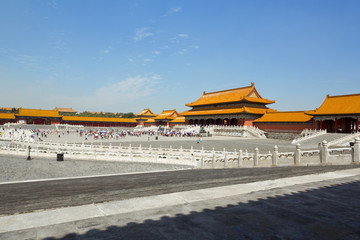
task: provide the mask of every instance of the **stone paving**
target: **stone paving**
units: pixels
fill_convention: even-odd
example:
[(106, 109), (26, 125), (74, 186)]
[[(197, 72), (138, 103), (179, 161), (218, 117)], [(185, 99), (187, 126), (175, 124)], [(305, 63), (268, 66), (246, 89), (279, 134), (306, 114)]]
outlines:
[[(180, 148), (181, 145), (184, 148), (190, 149), (191, 145), (195, 149), (200, 149), (202, 148), (210, 150), (213, 148), (218, 151), (222, 151), (225, 147), (227, 151), (233, 151), (234, 149), (241, 150), (247, 150), (250, 152), (254, 152), (255, 148), (259, 148), (260, 152), (266, 152), (273, 151), (275, 145), (277, 145), (280, 151), (286, 152), (287, 151), (294, 151), (296, 145), (292, 145), (290, 141), (283, 140), (269, 139), (244, 138), (234, 137), (215, 136), (211, 137), (203, 137), (201, 143), (198, 143), (199, 139), (198, 137), (175, 137), (157, 136), (157, 141), (155, 136), (151, 136), (143, 135), (139, 137), (133, 136), (126, 136), (117, 140), (111, 139), (96, 140), (92, 137), (89, 137), (86, 141), (84, 137), (80, 137), (74, 133), (70, 133), (68, 136), (65, 132), (64, 136), (60, 134), (60, 138), (56, 135), (50, 135), (44, 140), (55, 142), (81, 143), (90, 144), (100, 144), (109, 145), (107, 144), (117, 145), (121, 144), (126, 147), (130, 144), (133, 146), (139, 146), (140, 144), (144, 147), (148, 147), (150, 145), (153, 147), (159, 147), (160, 145), (167, 148), (171, 146), (174, 148)], [(316, 149), (317, 146), (311, 147)]]
[[(267, 189), (251, 188), (257, 184), (263, 184), (264, 179), (243, 187), (250, 190), (241, 194), (235, 194), (232, 185), (228, 189), (229, 195), (225, 197), (213, 197), (217, 194), (224, 193), (227, 186), (219, 188), (213, 190), (213, 194), (205, 193), (202, 189), (189, 193), (185, 199), (198, 199), (190, 201), (187, 200), (181, 204), (174, 204), (170, 198), (160, 198), (152, 195), (154, 199), (134, 201), (134, 208), (122, 213), (91, 217), (36, 227), (24, 228), (0, 233), (0, 239), (128, 239), (350, 239), (360, 239), (360, 172), (353, 175), (344, 173), (341, 177), (333, 178), (337, 173), (331, 171), (322, 181), (312, 181), (317, 178), (313, 174), (304, 176), (305, 182), (296, 182), (286, 185), (290, 181), (275, 173), (269, 179), (279, 179), (283, 185), (278, 186), (269, 180)], [(189, 147), (221, 150), (242, 149), (248, 149), (251, 153), (256, 146), (263, 152), (273, 151), (274, 144), (278, 146), (281, 152), (294, 151), (295, 146), (286, 141), (267, 139), (263, 140), (255, 139), (241, 139), (230, 137), (219, 137), (203, 138), (201, 144), (197, 143), (198, 138), (161, 137), (157, 141), (154, 137), (141, 136), (143, 137), (129, 137), (119, 140), (102, 140), (103, 144), (119, 144), (136, 146), (140, 144), (145, 147), (151, 144), (153, 147), (164, 146), (191, 148)], [(36, 175), (42, 171), (35, 167), (36, 161), (25, 162), (21, 159), (11, 159), (11, 165), (16, 161), (24, 167), (17, 172), (16, 168), (8, 175), (22, 174), (29, 170)], [(62, 174), (72, 168), (85, 173), (90, 170), (98, 173), (102, 171), (100, 166), (91, 166), (87, 168), (69, 161), (70, 165), (62, 170)], [(60, 136), (50, 135), (47, 140), (57, 141), (82, 142), (83, 140), (74, 134)], [(58, 163), (52, 159), (45, 160), (36, 166), (45, 165), (50, 172), (56, 172), (59, 168)], [(36, 223), (38, 218), (26, 220), (19, 218), (18, 224), (32, 221)], [(119, 165), (125, 172), (138, 167)], [(10, 165), (1, 164), (0, 171), (6, 171)], [(47, 221), (61, 217), (61, 215), (52, 214)], [(110, 165), (105, 167), (107, 175), (114, 168)], [(146, 209), (140, 209), (145, 204), (152, 206)], [(101, 140), (87, 140), (95, 143), (99, 144)], [(79, 209), (79, 215), (87, 213)], [(77, 211), (73, 211), (65, 214), (69, 216)], [(46, 214), (46, 210), (38, 214)], [(274, 167), (266, 170), (273, 171)], [(309, 148), (316, 148), (315, 144)], [(356, 171), (351, 169), (343, 171)], [(180, 188), (182, 183), (178, 182)]]
[[(180, 193), (179, 197), (187, 199), (183, 204), (176, 203), (176, 198), (168, 196), (169, 202), (160, 202), (153, 202), (153, 207), (148, 208), (141, 206), (141, 202), (150, 206), (146, 199), (138, 199), (133, 208), (126, 209), (127, 203), (119, 203), (119, 208), (125, 204), (123, 213), (101, 216), (15, 231), (0, 233), (0, 239), (46, 239), (50, 240), (81, 239), (325, 239), (360, 239), (360, 198), (360, 172), (356, 170), (346, 170), (340, 173), (330, 173), (319, 175), (309, 175), (293, 179), (289, 178), (270, 181), (251, 183), (251, 185), (241, 185), (245, 192), (237, 195), (234, 186), (224, 187), (230, 190), (213, 189), (215, 195), (220, 192), (227, 197), (213, 197), (202, 190), (192, 192), (188, 194)], [(26, 224), (32, 221), (28, 218)], [(105, 207), (103, 211), (108, 212)]]

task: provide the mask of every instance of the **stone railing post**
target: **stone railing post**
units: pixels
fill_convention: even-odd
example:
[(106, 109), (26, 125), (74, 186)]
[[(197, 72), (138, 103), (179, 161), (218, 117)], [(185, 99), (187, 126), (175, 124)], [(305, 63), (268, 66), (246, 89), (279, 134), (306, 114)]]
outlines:
[(242, 162), (243, 154), (242, 150), (239, 150), (238, 165), (238, 167), (241, 167), (242, 166)]
[(225, 147), (223, 152), (224, 160), (224, 167), (227, 167), (228, 165), (228, 158), (227, 153), (225, 149)]
[(320, 164), (323, 165), (327, 163), (328, 159), (328, 144), (326, 140), (324, 140), (321, 145), (320, 150)]
[(255, 148), (254, 159), (254, 166), (258, 166), (259, 162), (259, 149), (257, 148)]
[(201, 168), (204, 168), (204, 147), (202, 147), (201, 152)]
[(276, 167), (277, 166), (278, 154), (278, 148), (275, 144), (272, 156), (272, 167)]
[(133, 160), (133, 153), (132, 148), (130, 143), (129, 146), (129, 150), (128, 148), (129, 151), (130, 159)]
[(212, 154), (212, 168), (215, 168), (215, 162), (216, 160), (215, 151), (213, 147)]
[(360, 138), (356, 138), (355, 141), (355, 143), (352, 150), (353, 155), (352, 158), (352, 163), (355, 164), (359, 164), (360, 162)]
[(295, 165), (299, 165), (301, 161), (301, 150), (299, 142), (297, 145), (296, 143), (296, 149), (294, 155), (294, 163)]

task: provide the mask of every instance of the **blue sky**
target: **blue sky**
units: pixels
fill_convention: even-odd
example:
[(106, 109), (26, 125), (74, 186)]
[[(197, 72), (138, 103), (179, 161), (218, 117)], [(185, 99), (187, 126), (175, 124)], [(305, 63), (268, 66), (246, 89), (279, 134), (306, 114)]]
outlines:
[(360, 93), (360, 0), (265, 0), (233, 1), (153, 0), (133, 1), (119, 0), (58, 0), (0, 0), (0, 106), (5, 107), (17, 107), (51, 109), (55, 107), (71, 107), (78, 111), (140, 112), (145, 107), (158, 114), (165, 109), (176, 109), (180, 112), (190, 109), (184, 104), (197, 100), (204, 91), (208, 92), (247, 86), (253, 82), (261, 95), (277, 102), (268, 106), (281, 111), (294, 110), (309, 110), (319, 107), (327, 94), (334, 95)]

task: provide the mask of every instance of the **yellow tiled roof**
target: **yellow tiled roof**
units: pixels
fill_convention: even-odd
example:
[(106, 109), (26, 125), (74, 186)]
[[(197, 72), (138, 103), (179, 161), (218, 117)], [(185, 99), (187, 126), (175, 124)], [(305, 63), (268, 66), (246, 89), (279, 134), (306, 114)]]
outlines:
[(148, 120), (144, 122), (146, 123), (154, 123), (156, 121), (153, 119), (148, 119)]
[(64, 112), (71, 113), (75, 113), (78, 111), (76, 111), (71, 108), (59, 108), (58, 107), (54, 108), (55, 111)]
[(0, 106), (0, 110), (2, 110), (11, 111), (12, 109), (13, 108), (1, 107)]
[(330, 96), (328, 95), (320, 107), (315, 110), (305, 112), (306, 114), (313, 115), (329, 115), (350, 114), (360, 114), (360, 94), (352, 94), (350, 95), (346, 95)]
[(15, 119), (15, 114), (11, 113), (0, 113), (0, 119)]
[(113, 122), (132, 123), (136, 123), (138, 122), (134, 119), (128, 118), (114, 118), (96, 117), (90, 117), (72, 116), (64, 116), (61, 118), (65, 121), (75, 121), (94, 122)]
[(181, 113), (181, 115), (186, 116), (206, 115), (233, 114), (243, 113), (258, 114), (264, 114), (268, 111), (276, 111), (272, 109), (262, 108), (242, 107), (238, 107), (240, 108), (226, 108), (220, 109), (200, 110), (191, 110)]
[(149, 109), (144, 109), (144, 110), (137, 114), (134, 115), (137, 116), (145, 116), (154, 117), (157, 115), (155, 114)]
[(152, 119), (160, 120), (165, 119), (163, 120), (168, 119), (174, 119), (180, 116), (176, 111), (177, 110), (164, 110), (163, 112), (154, 118)]
[(58, 112), (58, 111), (53, 110), (49, 110), (33, 109), (27, 109), (19, 108), (19, 112), (15, 115), (21, 117), (21, 116), (32, 117), (52, 117), (59, 118), (61, 117)]
[(268, 112), (260, 118), (255, 120), (254, 122), (306, 122), (311, 121), (312, 117), (308, 115), (305, 114), (304, 111), (290, 111), (288, 112)]
[(268, 104), (276, 102), (274, 101), (262, 98), (258, 92), (257, 91), (253, 83), (252, 82), (251, 86), (221, 91), (216, 92), (206, 93), (204, 91), (203, 95), (196, 101), (185, 105), (190, 107), (203, 105), (207, 105), (223, 103), (237, 102), (244, 101)]
[(181, 116), (176, 118), (173, 120), (169, 122), (173, 123), (185, 123), (185, 117)]

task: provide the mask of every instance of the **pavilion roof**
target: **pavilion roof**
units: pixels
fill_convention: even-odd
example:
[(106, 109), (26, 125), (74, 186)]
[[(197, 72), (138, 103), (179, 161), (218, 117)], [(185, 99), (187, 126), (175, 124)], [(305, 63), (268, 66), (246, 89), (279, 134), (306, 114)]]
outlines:
[(185, 123), (185, 117), (184, 116), (180, 116), (176, 118), (173, 120), (169, 122), (173, 123)]
[(0, 113), (0, 119), (15, 119), (15, 114), (13, 113)]
[(145, 122), (148, 123), (154, 123), (155, 121), (155, 120), (151, 118), (151, 119), (146, 120)]
[(154, 117), (157, 115), (155, 114), (148, 108), (149, 109), (145, 109), (140, 112), (140, 113), (134, 115), (137, 116), (143, 116)]
[(65, 121), (75, 121), (94, 122), (112, 122), (131, 123), (136, 123), (138, 122), (134, 119), (130, 118), (115, 118), (97, 117), (91, 117), (73, 116), (64, 116), (61, 118)]
[(180, 114), (178, 114), (176, 110), (164, 110), (162, 113), (152, 119), (159, 120), (164, 120), (168, 119), (172, 120), (180, 116)]
[(54, 107), (54, 110), (60, 112), (73, 113), (77, 113), (77, 111), (76, 111), (71, 108), (60, 108), (56, 107), (55, 109)]
[(194, 102), (185, 105), (191, 107), (196, 106), (216, 104), (222, 103), (239, 102), (241, 101), (258, 103), (267, 104), (273, 103), (276, 101), (269, 100), (261, 97), (261, 96), (256, 89), (253, 82), (250, 86), (239, 88), (220, 91), (208, 93), (204, 93), (199, 99)]
[(29, 109), (19, 108), (19, 112), (15, 115), (17, 116), (34, 117), (47, 117), (60, 118), (59, 112), (55, 110), (51, 110), (33, 109)]
[(284, 112), (268, 112), (261, 117), (255, 120), (254, 122), (259, 122), (257, 123), (266, 122), (306, 122), (311, 121), (312, 117), (308, 115), (306, 115), (304, 111), (288, 111)]
[(4, 107), (0, 107), (0, 111), (1, 110), (11, 111), (13, 108)]
[(353, 94), (349, 95), (345, 95), (331, 96), (327, 95), (326, 98), (320, 107), (312, 111), (307, 111), (304, 113), (311, 115), (334, 115), (355, 114), (360, 114), (360, 94)]
[(219, 109), (199, 110), (192, 110), (186, 111), (181, 113), (182, 116), (188, 116), (207, 115), (212, 115), (231, 114), (237, 114), (242, 113), (257, 114), (262, 115), (270, 111), (274, 111), (276, 110), (265, 108), (245, 107), (239, 107), (237, 108), (223, 108)]

